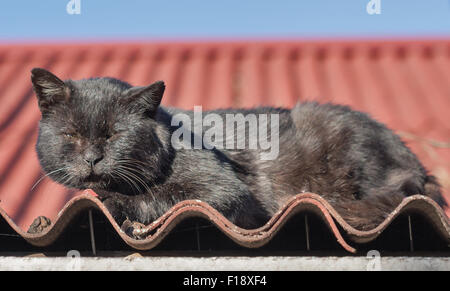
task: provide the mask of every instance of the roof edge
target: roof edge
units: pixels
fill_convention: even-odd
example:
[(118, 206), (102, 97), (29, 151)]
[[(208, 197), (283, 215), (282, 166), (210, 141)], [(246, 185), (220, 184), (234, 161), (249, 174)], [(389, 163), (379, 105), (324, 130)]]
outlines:
[(333, 234), (337, 242), (348, 252), (355, 253), (356, 249), (346, 242), (337, 226), (341, 226), (351, 241), (358, 243), (366, 243), (374, 240), (394, 221), (397, 216), (407, 211), (417, 211), (424, 215), (444, 240), (450, 243), (450, 221), (441, 208), (431, 199), (422, 195), (416, 195), (405, 198), (391, 214), (377, 227), (368, 231), (361, 231), (350, 226), (328, 202), (319, 195), (312, 193), (303, 193), (295, 196), (262, 227), (250, 230), (241, 228), (235, 225), (206, 203), (198, 200), (188, 200), (178, 203), (158, 219), (139, 231), (138, 235), (144, 238), (139, 240), (132, 238), (123, 232), (110, 213), (92, 190), (84, 190), (82, 194), (72, 199), (64, 206), (51, 226), (39, 234), (30, 234), (25, 232), (13, 222), (11, 218), (0, 207), (0, 215), (11, 227), (17, 233), (32, 245), (43, 247), (50, 245), (58, 238), (66, 227), (79, 213), (94, 208), (102, 212), (103, 214), (126, 244), (138, 250), (149, 250), (158, 245), (177, 224), (189, 217), (201, 217), (210, 221), (221, 231), (236, 243), (244, 247), (253, 248), (260, 247), (268, 243), (291, 217), (301, 212), (311, 211), (317, 214), (326, 224)]

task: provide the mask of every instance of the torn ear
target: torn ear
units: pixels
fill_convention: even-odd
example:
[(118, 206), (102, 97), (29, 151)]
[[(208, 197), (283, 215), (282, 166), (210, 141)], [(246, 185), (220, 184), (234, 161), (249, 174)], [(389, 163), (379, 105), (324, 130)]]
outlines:
[(33, 86), (33, 88), (37, 96), (39, 106), (42, 112), (49, 110), (51, 106), (57, 103), (68, 99), (70, 94), (69, 89), (64, 82), (57, 77), (53, 74), (46, 70), (41, 68), (34, 68), (31, 72), (31, 79)]
[(134, 110), (136, 110), (144, 112), (150, 116), (153, 117), (157, 110), (157, 109), (161, 102), (165, 89), (165, 85), (163, 81), (158, 81), (146, 87), (133, 87), (129, 89), (124, 93), (125, 95), (124, 101), (128, 104), (128, 106)]

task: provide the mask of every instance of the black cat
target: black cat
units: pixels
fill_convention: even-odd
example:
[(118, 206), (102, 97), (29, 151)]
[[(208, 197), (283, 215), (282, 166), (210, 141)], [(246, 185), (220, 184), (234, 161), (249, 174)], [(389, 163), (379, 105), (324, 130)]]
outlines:
[[(249, 148), (255, 133), (247, 121), (244, 126), (237, 126), (223, 137), (217, 136), (211, 140), (219, 144), (233, 139), (233, 145), (243, 141), (246, 145), (244, 149), (212, 147), (202, 141), (206, 133), (199, 133), (202, 144), (198, 147), (199, 134), (194, 129), (198, 124), (194, 112), (159, 106), (165, 87), (164, 82), (157, 82), (146, 87), (133, 87), (122, 81), (110, 78), (97, 78), (75, 81), (71, 80), (63, 81), (44, 69), (34, 68), (32, 72), (32, 81), (42, 115), (36, 149), (43, 170), (54, 180), (71, 188), (84, 189), (90, 188), (97, 192), (119, 225), (127, 219), (145, 224), (153, 221), (178, 202), (188, 199), (198, 199), (208, 203), (235, 224), (244, 228), (254, 228), (262, 225), (293, 195), (303, 192), (313, 192), (321, 195), (353, 226), (359, 229), (370, 229), (379, 224), (407, 195), (422, 194), (429, 196), (442, 206), (446, 205), (435, 178), (429, 175), (416, 157), (393, 132), (364, 114), (339, 105), (310, 103), (298, 104), (293, 109), (271, 108), (259, 108), (248, 110), (221, 110), (202, 112), (225, 120), (229, 114), (242, 114), (241, 117), (267, 115), (258, 130), (271, 125), (271, 121), (278, 121), (278, 127), (271, 127), (267, 132), (277, 155), (272, 159), (264, 158), (268, 148)], [(179, 134), (180, 128), (184, 128), (185, 145), (174, 143), (174, 135)], [(181, 123), (175, 119), (179, 116), (195, 120), (190, 124), (185, 120)]]

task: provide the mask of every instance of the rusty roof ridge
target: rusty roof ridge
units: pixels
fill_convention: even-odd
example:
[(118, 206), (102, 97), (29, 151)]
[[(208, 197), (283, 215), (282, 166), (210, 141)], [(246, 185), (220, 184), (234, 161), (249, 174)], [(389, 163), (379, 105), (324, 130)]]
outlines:
[(327, 224), (339, 244), (349, 252), (355, 253), (356, 249), (349, 245), (342, 236), (335, 222), (341, 226), (351, 240), (358, 243), (370, 242), (378, 237), (392, 222), (399, 214), (412, 210), (418, 211), (426, 217), (446, 241), (450, 243), (450, 224), (449, 219), (435, 202), (429, 198), (421, 195), (415, 195), (405, 198), (384, 221), (372, 230), (364, 231), (358, 230), (349, 225), (325, 199), (315, 193), (304, 193), (296, 195), (291, 199), (264, 225), (255, 229), (243, 229), (233, 224), (207, 203), (197, 200), (188, 200), (178, 203), (158, 219), (140, 230), (137, 234), (146, 236), (142, 239), (135, 239), (124, 233), (101, 201), (97, 198), (92, 190), (85, 190), (82, 194), (70, 200), (59, 213), (53, 224), (41, 233), (31, 234), (25, 232), (13, 222), (11, 218), (0, 207), (0, 214), (15, 232), (33, 245), (43, 247), (52, 244), (59, 236), (76, 215), (85, 210), (95, 208), (102, 212), (121, 238), (131, 247), (141, 250), (148, 250), (158, 245), (177, 224), (188, 217), (202, 217), (208, 219), (221, 231), (236, 243), (244, 247), (253, 248), (262, 246), (269, 242), (289, 219), (296, 214), (306, 210), (314, 212)]
[(444, 211), (435, 201), (428, 197), (420, 194), (412, 195), (404, 198), (398, 206), (386, 217), (384, 221), (374, 228), (369, 230), (359, 230), (351, 226), (326, 200), (317, 194), (313, 194), (324, 205), (337, 222), (346, 232), (351, 240), (358, 243), (364, 243), (372, 241), (378, 237), (400, 214), (404, 214), (406, 212), (417, 212), (423, 215), (431, 224), (436, 230), (440, 236), (450, 243), (450, 218), (446, 215)]

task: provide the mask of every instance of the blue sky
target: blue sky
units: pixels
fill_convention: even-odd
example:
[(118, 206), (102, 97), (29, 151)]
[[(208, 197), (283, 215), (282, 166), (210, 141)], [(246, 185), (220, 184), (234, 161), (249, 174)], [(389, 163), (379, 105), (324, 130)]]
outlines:
[(381, 0), (381, 15), (369, 15), (366, 10), (367, 0), (288, 0), (284, 1), (250, 0), (162, 0), (158, 1), (144, 0), (81, 0), (81, 15), (71, 15), (66, 12), (66, 6), (69, 0), (49, 0), (41, 1), (16, 0), (2, 1), (0, 12), (0, 41), (29, 41), (80, 40), (161, 39), (256, 38), (291, 38), (360, 37), (364, 38), (379, 37), (450, 37), (450, 0)]

